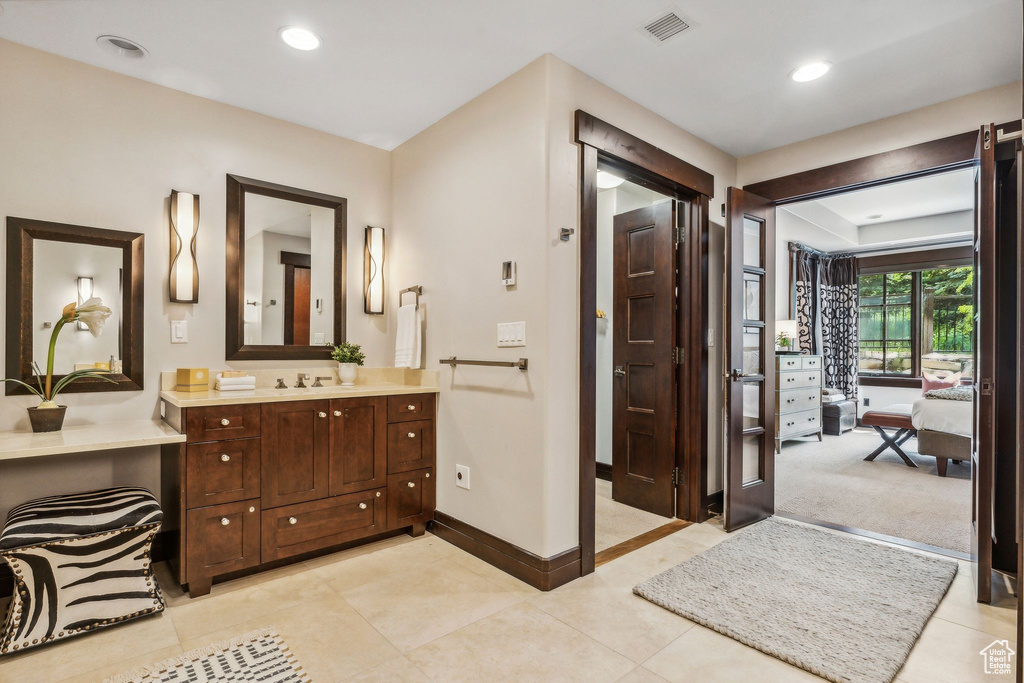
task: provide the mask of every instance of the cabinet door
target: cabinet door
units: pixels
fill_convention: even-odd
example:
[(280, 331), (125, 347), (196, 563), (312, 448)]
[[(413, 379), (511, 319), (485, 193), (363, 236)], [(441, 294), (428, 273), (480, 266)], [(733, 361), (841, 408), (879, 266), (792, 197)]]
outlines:
[(194, 508), (260, 497), (260, 439), (241, 439), (188, 445), (186, 450), (187, 468), (187, 508)]
[(263, 509), (323, 498), (328, 495), (329, 479), (329, 400), (271, 403), (262, 405), (261, 471)]
[(255, 499), (189, 510), (187, 514), (187, 582), (198, 581), (218, 575), (252, 567), (259, 563), (260, 541), (260, 515), (259, 500)]
[(432, 466), (434, 462), (435, 445), (434, 420), (407, 421), (388, 425), (388, 447), (387, 460), (389, 473), (405, 472)]
[(386, 523), (386, 491), (384, 488), (267, 510), (262, 513), (262, 545), (261, 562), (268, 562), (326, 548), (353, 540), (384, 532)]
[(387, 410), (386, 397), (367, 397), (366, 398), (336, 399), (331, 401), (330, 430), (329, 489), (332, 496), (386, 486), (387, 450), (386, 446)]
[(410, 472), (388, 475), (387, 507), (388, 511), (387, 519), (389, 531), (419, 523), (423, 523), (432, 519), (435, 506), (435, 488), (432, 468)]

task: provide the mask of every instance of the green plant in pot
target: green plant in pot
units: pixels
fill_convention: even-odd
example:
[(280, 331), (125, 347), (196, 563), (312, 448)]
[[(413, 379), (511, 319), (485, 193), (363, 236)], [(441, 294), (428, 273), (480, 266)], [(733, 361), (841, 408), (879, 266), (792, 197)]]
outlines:
[(781, 353), (790, 353), (792, 350), (792, 341), (785, 333), (781, 332), (776, 335), (776, 344)]
[(332, 345), (331, 358), (338, 362), (338, 369), (339, 379), (342, 386), (353, 386), (358, 373), (358, 367), (363, 365), (365, 360), (365, 355), (361, 350), (360, 345), (348, 342), (343, 342), (337, 345)]
[(29, 418), (34, 432), (59, 431), (62, 426), (67, 406), (57, 404), (55, 399), (61, 391), (76, 380), (86, 377), (96, 377), (112, 383), (117, 383), (108, 377), (109, 372), (93, 369), (75, 370), (54, 380), (53, 372), (56, 342), (61, 331), (67, 323), (80, 322), (87, 326), (88, 330), (97, 338), (101, 332), (104, 322), (111, 314), (111, 310), (102, 304), (101, 298), (92, 297), (80, 305), (71, 303), (64, 307), (61, 317), (54, 325), (50, 338), (46, 371), (44, 376), (37, 363), (33, 362), (36, 384), (34, 385), (10, 377), (2, 381), (18, 384), (39, 398), (41, 403), (35, 407), (28, 408)]

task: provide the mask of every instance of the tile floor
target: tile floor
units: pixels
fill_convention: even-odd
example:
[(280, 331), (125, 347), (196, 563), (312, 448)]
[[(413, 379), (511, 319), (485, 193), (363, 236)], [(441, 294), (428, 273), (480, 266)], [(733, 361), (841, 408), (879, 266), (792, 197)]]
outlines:
[[(630, 594), (632, 585), (703, 551), (726, 537), (717, 522), (691, 526), (599, 568), (594, 574), (549, 593), (541, 593), (435, 537), (399, 537), (216, 586), (210, 595), (192, 601), (175, 588), (165, 567), (158, 565), (170, 608), (160, 615), (0, 661), (0, 682), (94, 681), (264, 626), (275, 625), (314, 681), (574, 681), (813, 681), (814, 676), (686, 620)], [(898, 676), (902, 683), (999, 680), (984, 674), (979, 650), (998, 638), (1014, 639), (1013, 598), (1002, 585), (996, 606), (980, 606), (973, 599), (969, 565), (961, 562), (961, 571)]]
[(599, 552), (634, 538), (673, 521), (672, 518), (664, 517), (614, 501), (612, 497), (612, 482), (596, 478), (595, 523), (595, 551)]

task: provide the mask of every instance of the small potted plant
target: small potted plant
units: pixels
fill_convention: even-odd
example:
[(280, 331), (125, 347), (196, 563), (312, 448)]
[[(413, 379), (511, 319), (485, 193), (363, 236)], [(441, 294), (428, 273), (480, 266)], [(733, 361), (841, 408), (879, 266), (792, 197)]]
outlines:
[(80, 322), (85, 324), (94, 337), (98, 337), (105, 321), (111, 314), (111, 310), (102, 304), (101, 298), (92, 297), (79, 306), (72, 302), (63, 308), (61, 318), (55, 323), (49, 344), (46, 374), (43, 375), (37, 363), (33, 362), (36, 382), (35, 386), (14, 378), (7, 378), (2, 381), (18, 384), (39, 398), (41, 402), (38, 406), (27, 408), (33, 432), (47, 432), (61, 430), (67, 406), (57, 404), (55, 400), (60, 391), (73, 382), (84, 377), (96, 377), (112, 383), (117, 383), (106, 376), (109, 372), (92, 369), (75, 370), (61, 377), (55, 383), (53, 376), (55, 349), (57, 338), (64, 325), (70, 322)]
[(339, 379), (342, 386), (353, 386), (358, 373), (358, 367), (363, 365), (365, 360), (365, 355), (361, 350), (360, 345), (348, 342), (343, 342), (337, 345), (332, 345), (331, 357), (338, 362), (338, 369)]

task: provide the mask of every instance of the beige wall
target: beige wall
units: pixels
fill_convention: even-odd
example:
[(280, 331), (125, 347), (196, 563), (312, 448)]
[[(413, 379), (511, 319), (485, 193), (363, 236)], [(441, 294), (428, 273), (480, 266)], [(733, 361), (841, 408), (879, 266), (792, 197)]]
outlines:
[[(158, 372), (183, 366), (224, 367), (225, 173), (232, 173), (349, 197), (349, 272), (353, 283), (361, 282), (363, 226), (390, 224), (390, 153), (381, 150), (0, 40), (0, 214), (145, 233), (145, 389), (141, 392), (60, 395), (69, 406), (68, 424), (154, 417), (158, 414)], [(3, 463), (0, 474), (0, 517), (14, 503), (36, 495), (129, 482), (155, 487), (158, 474), (156, 449), (140, 451)], [(202, 205), (197, 247), (200, 272), (200, 303), (196, 306), (172, 304), (167, 301), (168, 239), (167, 199), (172, 188), (200, 194)], [(362, 315), (361, 285), (349, 287), (349, 338), (366, 346), (370, 365), (390, 364), (384, 319)], [(34, 403), (30, 397), (0, 397), (0, 430), (29, 427), (24, 408)], [(181, 346), (169, 344), (169, 320), (188, 319), (190, 342)], [(247, 366), (278, 367), (284, 362), (251, 363)]]

